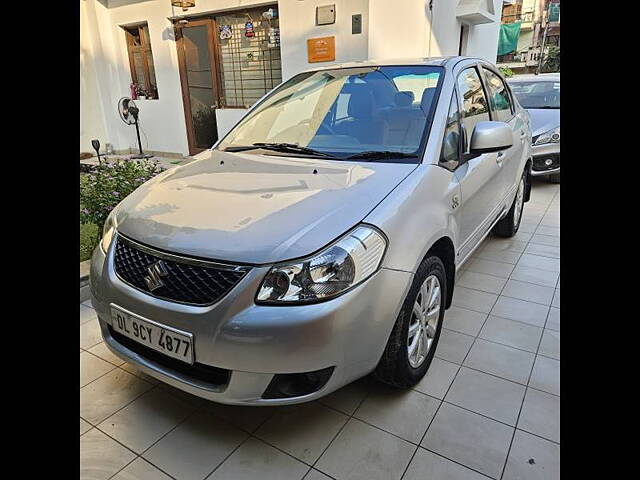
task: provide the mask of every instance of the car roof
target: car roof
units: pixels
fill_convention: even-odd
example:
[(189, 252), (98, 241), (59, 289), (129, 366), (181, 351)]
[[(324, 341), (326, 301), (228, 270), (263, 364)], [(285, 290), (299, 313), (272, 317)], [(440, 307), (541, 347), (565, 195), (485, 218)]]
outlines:
[(540, 82), (547, 81), (551, 81), (560, 82), (560, 73), (545, 73), (536, 75), (534, 74), (525, 74), (512, 76), (507, 79), (510, 82), (520, 82), (518, 81), (534, 82), (538, 81)]
[(314, 67), (304, 70), (307, 72), (331, 69), (348, 68), (366, 67), (387, 66), (445, 66), (445, 64), (453, 66), (459, 61), (466, 60), (473, 60), (487, 62), (486, 60), (474, 57), (456, 56), (444, 56), (442, 57), (425, 57), (407, 58), (373, 59), (360, 61), (337, 63)]

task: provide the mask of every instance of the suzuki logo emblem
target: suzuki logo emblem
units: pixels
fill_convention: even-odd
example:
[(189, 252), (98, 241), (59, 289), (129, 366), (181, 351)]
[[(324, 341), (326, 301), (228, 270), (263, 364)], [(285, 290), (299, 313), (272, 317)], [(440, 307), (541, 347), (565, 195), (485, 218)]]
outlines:
[(165, 284), (161, 277), (165, 277), (169, 274), (163, 261), (161, 259), (146, 269), (149, 275), (144, 277), (145, 282), (150, 292), (151, 292), (166, 285)]

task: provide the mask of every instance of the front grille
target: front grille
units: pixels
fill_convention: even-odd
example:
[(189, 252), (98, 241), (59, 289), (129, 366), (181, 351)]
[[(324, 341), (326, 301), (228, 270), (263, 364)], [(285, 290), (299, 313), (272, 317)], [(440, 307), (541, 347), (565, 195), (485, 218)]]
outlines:
[[(154, 297), (175, 302), (194, 305), (209, 305), (215, 303), (230, 291), (244, 276), (249, 271), (248, 267), (224, 265), (201, 260), (175, 256), (155, 250), (118, 235), (116, 239), (114, 262), (116, 275), (124, 282)], [(161, 261), (160, 275), (156, 269), (155, 275), (151, 268)], [(153, 286), (153, 280), (161, 281)]]
[(180, 361), (167, 356), (135, 341), (117, 332), (109, 325), (108, 328), (113, 339), (126, 348), (139, 355), (147, 360), (160, 366), (174, 371), (184, 376), (209, 384), (218, 386), (225, 385), (229, 382), (230, 374), (230, 370), (210, 366), (202, 364), (196, 362), (192, 365)]
[[(533, 165), (532, 167), (534, 171), (539, 171), (554, 170), (560, 167), (560, 153), (552, 153), (550, 154), (545, 154), (537, 156), (533, 158)], [(546, 165), (545, 163), (548, 158), (553, 162), (550, 165)]]

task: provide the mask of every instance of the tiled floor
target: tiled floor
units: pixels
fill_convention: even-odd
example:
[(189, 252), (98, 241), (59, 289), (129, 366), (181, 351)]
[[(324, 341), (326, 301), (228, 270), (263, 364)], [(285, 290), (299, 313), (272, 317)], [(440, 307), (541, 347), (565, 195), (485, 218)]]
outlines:
[(535, 181), (531, 201), (526, 204), (520, 232), (512, 239), (488, 238), (460, 272), (452, 308), (447, 311), (440, 343), (428, 374), (412, 391), (397, 391), (364, 378), (314, 403), (278, 408), (232, 407), (210, 403), (159, 383), (111, 355), (101, 341), (95, 313), (87, 304), (80, 307), (80, 407), (81, 479), (266, 479), (383, 479), (504, 479), (559, 479), (560, 328), (559, 251), (559, 186)]

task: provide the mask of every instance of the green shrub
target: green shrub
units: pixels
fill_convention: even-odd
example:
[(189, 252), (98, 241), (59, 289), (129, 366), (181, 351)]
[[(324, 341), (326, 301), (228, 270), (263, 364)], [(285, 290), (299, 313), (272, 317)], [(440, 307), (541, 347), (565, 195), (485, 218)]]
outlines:
[(510, 68), (506, 67), (499, 67), (500, 72), (504, 75), (505, 78), (508, 78), (514, 75), (514, 73)]
[(560, 48), (557, 46), (550, 46), (549, 48), (543, 64), (543, 70), (545, 73), (550, 72), (560, 72)]
[(141, 185), (164, 170), (156, 161), (142, 160), (119, 159), (112, 162), (103, 162), (90, 173), (80, 177), (80, 224), (95, 224), (98, 229), (98, 239), (101, 234), (102, 229), (108, 215), (119, 202)]
[(89, 224), (80, 224), (80, 262), (87, 260), (91, 257), (91, 255), (99, 240), (101, 232), (95, 224), (87, 223)]

